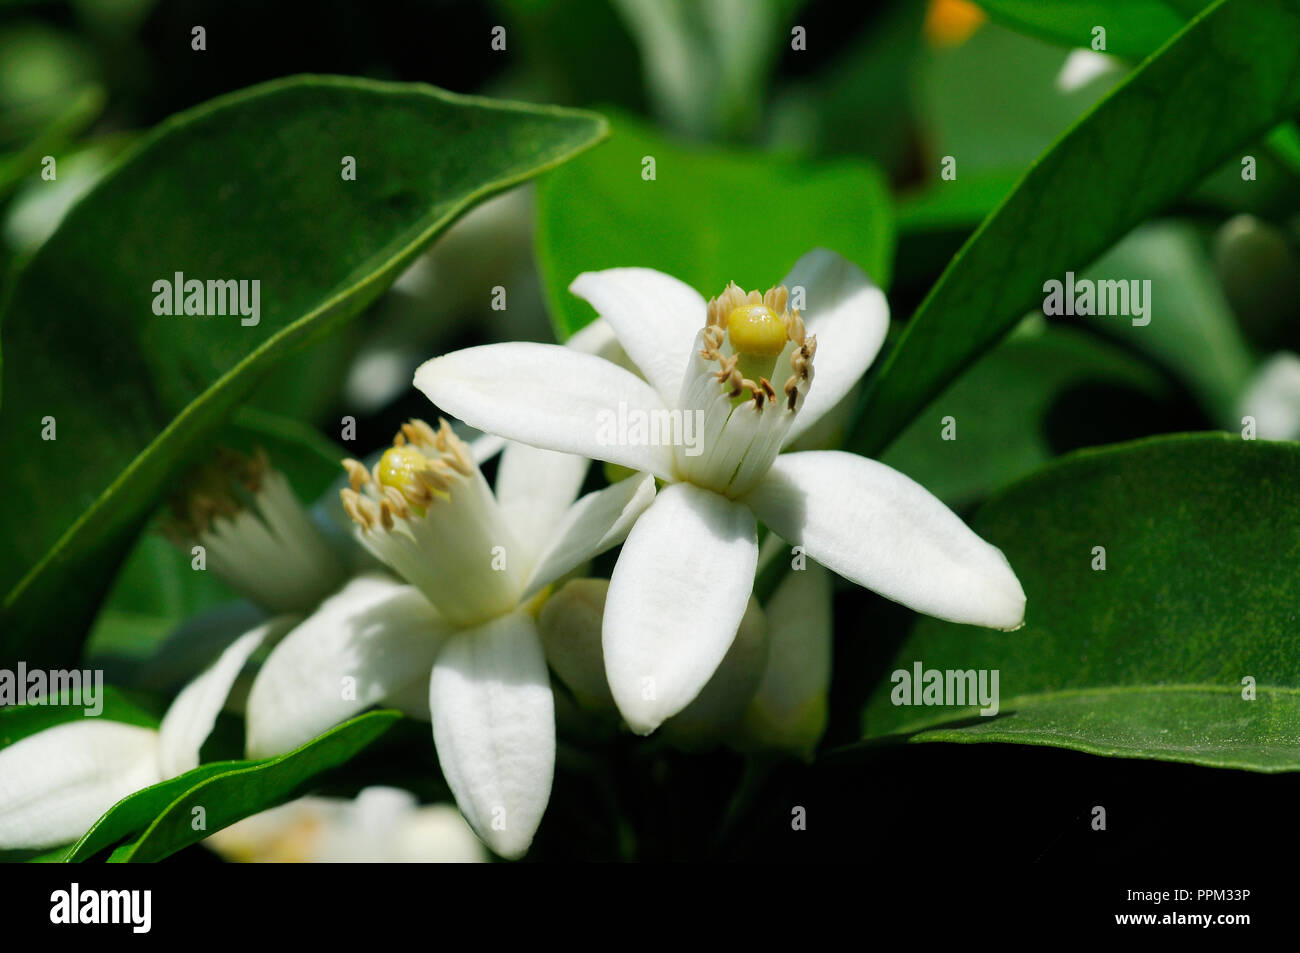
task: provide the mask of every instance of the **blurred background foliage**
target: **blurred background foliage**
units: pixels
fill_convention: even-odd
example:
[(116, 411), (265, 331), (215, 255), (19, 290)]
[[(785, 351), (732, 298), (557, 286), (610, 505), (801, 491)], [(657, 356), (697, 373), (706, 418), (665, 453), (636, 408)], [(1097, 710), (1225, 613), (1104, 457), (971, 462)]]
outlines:
[[(1042, 28), (1031, 4), (922, 0), (848, 4), (832, 0), (395, 0), (380, 7), (338, 0), (275, 4), (254, 0), (6, 0), (0, 3), (0, 247), (7, 266), (21, 264), (136, 136), (179, 110), (265, 80), (306, 72), (425, 82), (458, 92), (597, 109), (613, 119), (611, 139), (530, 187), (516, 189), (473, 210), (359, 318), (283, 362), (233, 424), (227, 442), (261, 442), (309, 499), (329, 490), (343, 414), (356, 417), (360, 457), (384, 445), (403, 419), (431, 412), (410, 384), (413, 368), (433, 354), (483, 341), (564, 338), (593, 315), (563, 289), (579, 270), (625, 263), (661, 267), (714, 294), (729, 277), (751, 286), (772, 283), (812, 244), (826, 244), (861, 264), (889, 292), (895, 325), (905, 322), (955, 252), (1037, 158), (1199, 4), (1150, 4), (1107, 57), (1083, 51), (1090, 37)], [(1150, 327), (1031, 316), (928, 406), (882, 455), (967, 516), (993, 492), (1068, 450), (1164, 432), (1237, 428), (1240, 396), (1269, 355), (1300, 348), (1300, 139), (1290, 127), (1259, 143), (1257, 180), (1244, 188), (1235, 161), (1204, 182), (1164, 219), (1138, 229), (1089, 269), (1089, 276), (1151, 276), (1162, 313)], [(692, 840), (679, 817), (718, 832), (719, 847), (738, 837), (724, 798), (741, 774), (738, 759), (689, 758), (650, 744), (616, 743), (614, 778), (603, 779), (574, 751), (562, 750), (552, 810), (536, 852), (588, 856), (674, 856)], [(168, 681), (156, 663), (142, 675), (139, 664), (196, 612), (234, 599), (216, 580), (189, 571), (148, 531), (127, 560), (92, 636), (91, 650), (112, 675), (154, 685)], [(838, 635), (828, 746), (858, 740), (861, 710), (912, 626), (909, 614), (863, 590), (843, 585), (837, 595)], [(654, 779), (623, 814), (593, 815), (626, 773)], [(937, 440), (941, 417), (961, 407), (960, 460)], [(675, 772), (701, 778), (689, 805), (665, 801)], [(639, 188), (644, 155), (657, 157), (659, 191)], [(57, 184), (38, 177), (45, 155), (58, 158)], [(493, 286), (508, 288), (507, 310), (491, 309)], [(957, 159), (956, 181), (939, 178), (945, 155)], [(206, 51), (190, 48), (195, 25), (206, 28)], [(506, 50), (490, 48), (495, 26), (506, 27)]]

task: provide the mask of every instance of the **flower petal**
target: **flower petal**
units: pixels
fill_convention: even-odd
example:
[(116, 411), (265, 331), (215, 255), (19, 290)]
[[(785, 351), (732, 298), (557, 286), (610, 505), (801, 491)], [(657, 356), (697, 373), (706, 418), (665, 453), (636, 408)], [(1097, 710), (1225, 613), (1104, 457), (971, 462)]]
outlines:
[(377, 574), (358, 577), (328, 599), (276, 647), (258, 673), (250, 692), (247, 708), (247, 744), (249, 757), (264, 757), (292, 750), (329, 728), (400, 691), (413, 680), (427, 678), (439, 648), (450, 628), (417, 589)]
[(489, 860), (487, 853), (458, 810), (446, 803), (420, 807), (402, 823), (393, 844), (390, 860), (397, 863), (483, 863)]
[(793, 292), (796, 286), (804, 288), (806, 307), (802, 313), (808, 333), (817, 336), (817, 350), (814, 362), (814, 376), (806, 398), (785, 438), (785, 445), (789, 445), (830, 410), (855, 386), (877, 355), (889, 328), (889, 308), (885, 295), (859, 267), (827, 249), (814, 249), (800, 258), (782, 283)]
[(595, 355), (630, 369), (634, 369), (623, 350), (613, 329), (607, 321), (599, 318), (575, 332), (564, 342), (564, 346), (581, 352)]
[(672, 276), (647, 268), (625, 267), (581, 274), (570, 284), (570, 291), (589, 302), (610, 325), (627, 354), (668, 404), (677, 400), (696, 334), (706, 324), (706, 300), (694, 289)]
[(759, 685), (768, 658), (767, 626), (764, 612), (757, 600), (751, 596), (732, 644), (710, 679), (690, 704), (663, 724), (662, 733), (675, 746), (687, 751), (706, 750), (716, 747), (732, 734)]
[(1252, 416), (1256, 421), (1256, 438), (1266, 440), (1294, 440), (1300, 437), (1300, 357), (1291, 352), (1283, 351), (1274, 354), (1259, 367), (1248, 381), (1238, 402), (1237, 417)]
[(264, 623), (246, 633), (229, 646), (198, 676), (179, 693), (169, 708), (160, 726), (158, 759), (162, 777), (170, 779), (198, 766), (200, 749), (210, 734), (232, 688), (249, 657), (268, 639), (275, 639), (300, 620), (294, 616), (281, 616)]
[(611, 578), (604, 619), (603, 643), (608, 681), (622, 715), (635, 732), (648, 734), (692, 701), (709, 680), (731, 646), (752, 590), (757, 554), (754, 517), (747, 508), (710, 491), (683, 483), (667, 486), (632, 528)]
[(538, 629), (549, 665), (572, 694), (579, 705), (588, 711), (612, 713), (615, 706), (606, 678), (602, 644), (602, 622), (609, 581), (601, 578), (578, 578), (568, 582), (557, 592), (547, 599), (538, 616)]
[(104, 720), (88, 719), (62, 724), (28, 736), (0, 750), (0, 849), (29, 849), (53, 847), (74, 842), (117, 801), (160, 780), (157, 759), (158, 733), (152, 729)]
[(543, 449), (508, 441), (500, 459), (495, 489), (495, 495), (515, 540), (530, 550), (530, 560), (540, 553), (580, 492), (590, 464), (586, 457)]
[(1003, 553), (976, 535), (961, 519), (914, 480), (876, 461), (839, 451), (811, 451), (781, 455), (757, 487), (745, 499), (760, 519), (784, 539), (804, 546), (807, 554), (844, 577), (921, 612), (947, 620), (1012, 630), (1023, 623), (1025, 594)]
[(655, 480), (650, 474), (640, 474), (622, 480), (606, 488), (586, 495), (569, 509), (562, 524), (555, 529), (551, 543), (534, 568), (524, 593), (524, 600), (586, 561), (622, 542), (636, 521), (655, 499)]
[(527, 852), (549, 800), (555, 760), (554, 703), (542, 647), (532, 617), (522, 610), (457, 634), (449, 640), (434, 666), (429, 688), (434, 738), (442, 771), (464, 815), (478, 835), (498, 854), (512, 860)]
[(766, 606), (769, 653), (761, 681), (744, 714), (743, 732), (747, 740), (763, 746), (783, 749), (809, 759), (827, 726), (832, 657), (831, 576), (820, 564), (809, 561), (804, 569), (787, 573)]
[(664, 411), (664, 403), (653, 388), (630, 372), (600, 358), (557, 345), (517, 342), (473, 347), (430, 360), (418, 369), (413, 383), (441, 409), (474, 427), (534, 446), (604, 460), (667, 478), (672, 473), (672, 451), (670, 446), (622, 443), (617, 428), (620, 413)]

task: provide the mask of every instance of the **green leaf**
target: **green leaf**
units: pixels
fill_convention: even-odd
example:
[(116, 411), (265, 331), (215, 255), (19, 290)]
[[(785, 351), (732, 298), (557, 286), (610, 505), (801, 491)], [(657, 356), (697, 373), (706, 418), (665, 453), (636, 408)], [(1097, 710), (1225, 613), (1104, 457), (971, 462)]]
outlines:
[[(1169, 387), (1160, 374), (1143, 361), (1076, 328), (1049, 326), (1014, 334), (969, 369), (927, 407), (882, 455), (879, 460), (915, 479), (951, 507), (962, 508), (985, 498), (994, 490), (1033, 472), (1059, 452), (1064, 442), (1066, 449), (1139, 435), (1132, 418), (1142, 419), (1138, 411), (1160, 406), (1169, 396)], [(1069, 433), (1055, 433), (1053, 411), (1074, 392), (1089, 394), (1089, 414), (1068, 414)], [(1107, 417), (1096, 404), (1095, 395), (1101, 389), (1127, 403)], [(943, 420), (953, 416), (956, 439), (944, 440)]]
[(1105, 52), (1122, 57), (1141, 59), (1160, 46), (1184, 25), (1188, 16), (1205, 5), (1197, 0), (1062, 0), (1045, 4), (1038, 0), (976, 0), (995, 20), (1068, 47), (1092, 48), (1095, 26), (1105, 28)]
[(105, 814), (75, 843), (67, 847), (50, 859), (59, 862), (81, 862), (89, 859), (103, 850), (140, 832), (174, 801), (202, 781), (230, 770), (237, 762), (218, 762), (199, 766), (177, 777), (166, 780), (134, 793), (121, 800)]
[(1240, 425), (1239, 401), (1256, 363), (1215, 274), (1215, 269), (1193, 228), (1182, 223), (1162, 221), (1143, 224), (1077, 277), (1094, 280), (1139, 278), (1150, 283), (1150, 323), (1141, 326), (1124, 317), (1091, 317), (1064, 319), (1089, 323), (1091, 327), (1152, 359), (1188, 388), (1214, 425), (1236, 430)]
[(941, 182), (921, 191), (908, 194), (900, 200), (897, 214), (899, 233), (939, 231), (973, 228), (1011, 192), (1020, 179), (1020, 172), (1004, 171), (959, 176), (953, 180)]
[[(86, 705), (73, 705), (68, 692), (62, 692), (58, 705), (25, 704), (0, 707), (0, 749), (46, 729), (85, 718)], [(144, 696), (124, 691), (110, 685), (102, 685), (103, 705), (101, 714), (94, 717), (147, 727), (156, 727), (159, 719), (154, 705)]]
[(992, 345), (1029, 309), (1042, 306), (1044, 282), (1088, 263), (1138, 223), (1181, 195), (1228, 158), (1236, 147), (1259, 136), (1300, 105), (1300, 50), (1291, 40), (1300, 24), (1300, 0), (1225, 0), (1194, 21), (1065, 134), (1025, 175), (1017, 187), (966, 243), (919, 308), (859, 408), (849, 447), (868, 453), (878, 452), (946, 383)]
[[(893, 705), (893, 679), (877, 687), (863, 715), (866, 737), (904, 736), (911, 741), (992, 741), (1059, 746), (1102, 755), (1149, 758), (1264, 771), (1300, 770), (1300, 633), (1295, 624), (1300, 581), (1300, 444), (1246, 441), (1223, 435), (1198, 434), (1164, 437), (1074, 454), (1014, 486), (987, 504), (971, 524), (976, 532), (1004, 551), (1027, 593), (1026, 626), (1015, 632), (999, 632), (921, 618), (889, 669), (998, 670), (1000, 711), (983, 718), (973, 709)], [(1243, 699), (1243, 679), (1254, 678), (1258, 700)], [(1094, 570), (1096, 547), (1105, 547), (1105, 570)]]
[[(817, 246), (827, 247), (862, 266), (883, 288), (888, 285), (893, 245), (893, 225), (886, 185), (873, 166), (857, 161), (818, 162), (781, 158), (755, 152), (703, 150), (678, 145), (629, 120), (614, 121), (609, 142), (549, 176), (538, 189), (538, 257), (556, 333), (562, 340), (594, 319), (594, 310), (567, 290), (580, 272), (619, 266), (648, 266), (675, 276), (707, 296), (719, 293), (731, 279), (748, 288), (766, 288), (778, 282), (801, 255)], [(655, 179), (642, 179), (643, 157), (655, 159)]]
[(7, 193), (21, 181), (22, 177), (38, 169), (44, 156), (60, 152), (71, 138), (78, 134), (100, 114), (106, 99), (104, 90), (96, 85), (87, 85), (77, 90), (60, 110), (34, 138), (15, 153), (0, 158), (0, 197)]
[(933, 50), (923, 62), (918, 79), (918, 106), (926, 131), (929, 156), (924, 165), (932, 176), (941, 173), (940, 157), (954, 157), (956, 178), (939, 181), (943, 188), (965, 177), (1025, 170), (1079, 118), (1089, 110), (1122, 78), (1119, 70), (1107, 72), (1074, 89), (1063, 89), (1058, 81), (1068, 55), (1056, 45), (994, 24), (983, 25), (960, 45)]
[[(327, 77), (295, 77), (224, 97), (168, 120), (142, 141), (67, 217), (21, 275), (4, 318), (5, 368), (0, 438), (11, 453), (0, 486), (9, 503), (0, 514), (0, 587), (8, 591), (0, 623), (0, 658), (69, 659), (128, 542), (179, 470), (203, 454), (221, 422), (281, 358), (320, 339), (375, 298), (410, 261), (471, 205), (569, 158), (602, 136), (604, 122), (596, 115), (463, 97), (424, 86)], [(155, 316), (153, 285), (179, 272), (190, 278), (260, 280), (260, 322), (246, 327), (239, 316)], [(55, 417), (58, 440), (41, 440), (42, 419)], [(356, 158), (356, 181), (341, 178), (343, 156)]]
[[(239, 820), (307, 793), (329, 772), (366, 750), (402, 720), (400, 712), (384, 710), (364, 713), (336, 727), (295, 750), (274, 758), (254, 761), (232, 761), (202, 765), (185, 774), (133, 794), (114, 806), (68, 851), (68, 861), (84, 860), (126, 837), (135, 836), (112, 853), (114, 862), (156, 862)], [(206, 827), (196, 831), (193, 826), (195, 808), (202, 808)]]

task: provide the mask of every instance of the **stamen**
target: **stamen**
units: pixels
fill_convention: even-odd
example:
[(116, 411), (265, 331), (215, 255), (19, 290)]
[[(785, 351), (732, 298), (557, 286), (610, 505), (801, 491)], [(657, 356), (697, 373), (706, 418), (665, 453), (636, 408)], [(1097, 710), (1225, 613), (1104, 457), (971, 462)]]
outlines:
[(528, 561), (516, 543), (491, 491), (464, 443), (444, 420), (436, 430), (418, 419), (406, 422), (370, 473), (358, 463), (347, 464), (351, 486), (340, 491), (344, 510), (359, 527), (357, 538), (369, 551), (418, 588), (447, 616), (467, 625), (513, 608), (527, 578)]
[[(812, 382), (816, 339), (808, 334), (800, 312), (790, 307), (790, 292), (783, 286), (747, 292), (731, 281), (721, 294), (707, 302), (707, 323), (700, 332), (680, 397), (682, 410), (702, 414), (699, 438), (693, 452), (675, 451), (675, 465), (678, 477), (735, 498), (749, 491), (763, 475), (775, 457)], [(773, 380), (785, 380), (780, 398)]]
[(197, 543), (205, 549), (208, 568), (246, 597), (272, 612), (309, 612), (340, 582), (344, 569), (303, 508), (283, 474), (272, 468), (266, 453), (259, 448), (250, 455), (218, 447), (211, 462), (191, 472), (171, 499), (171, 515), (162, 524), (163, 533), (186, 552)]
[(355, 459), (348, 458), (343, 460), (343, 465), (348, 474), (351, 490), (355, 493), (371, 481), (371, 477), (364, 465)]

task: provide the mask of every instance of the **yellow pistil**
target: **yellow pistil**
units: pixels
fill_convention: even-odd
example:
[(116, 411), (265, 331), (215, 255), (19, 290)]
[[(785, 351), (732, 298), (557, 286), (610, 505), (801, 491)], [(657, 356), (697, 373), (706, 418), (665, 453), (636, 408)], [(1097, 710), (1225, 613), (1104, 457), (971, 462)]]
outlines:
[[(789, 293), (784, 286), (773, 287), (762, 295), (757, 290), (746, 293), (732, 281), (720, 295), (708, 301), (701, 356), (718, 364), (717, 379), (734, 401), (752, 400), (757, 410), (775, 404), (777, 392), (770, 380), (780, 371), (773, 360), (793, 344), (789, 359), (793, 373), (784, 383), (785, 405), (792, 413), (797, 407), (799, 386), (810, 379), (816, 339), (807, 335), (799, 310), (789, 307)], [(724, 341), (730, 345), (730, 356), (723, 349)]]
[(763, 304), (747, 304), (733, 310), (728, 317), (727, 330), (733, 348), (737, 353), (766, 357), (775, 357), (784, 349), (787, 339), (787, 325), (777, 314)]
[(349, 487), (341, 491), (342, 504), (349, 516), (364, 529), (372, 530), (377, 526), (392, 530), (395, 519), (408, 519), (413, 515), (424, 518), (432, 502), (449, 499), (452, 483), (477, 471), (464, 442), (458, 439), (444, 420), (437, 431), (422, 420), (413, 420), (404, 424), (389, 448), (371, 472), (360, 461), (349, 459), (342, 462), (349, 475)]

